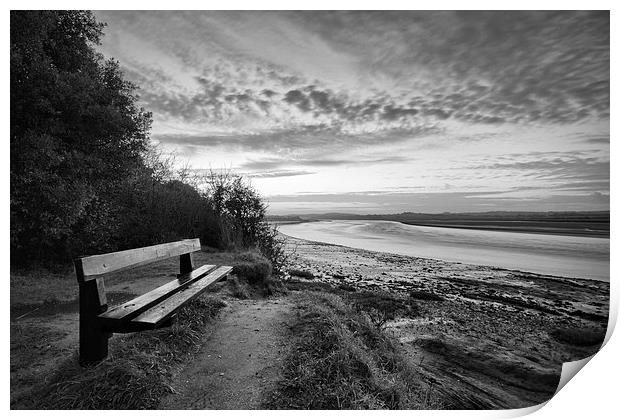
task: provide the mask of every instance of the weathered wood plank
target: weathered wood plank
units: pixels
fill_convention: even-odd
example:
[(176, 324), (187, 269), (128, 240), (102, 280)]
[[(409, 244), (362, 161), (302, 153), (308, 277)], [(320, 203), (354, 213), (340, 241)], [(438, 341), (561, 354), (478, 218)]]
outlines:
[(204, 265), (191, 272), (181, 276), (178, 278), (129, 301), (110, 309), (98, 317), (113, 320), (121, 320), (133, 317), (147, 310), (168, 297), (182, 289), (189, 286), (193, 282), (202, 278), (215, 268), (215, 265)]
[(107, 274), (125, 269), (132, 268), (168, 258), (190, 253), (200, 250), (200, 241), (197, 239), (188, 239), (176, 242), (105, 254), (83, 257), (75, 260), (76, 272), (78, 275), (78, 280), (82, 279), (85, 281)]
[(193, 283), (185, 289), (175, 294), (129, 321), (130, 324), (138, 328), (143, 329), (156, 328), (176, 312), (187, 303), (206, 291), (207, 287), (216, 282), (222, 277), (227, 275), (234, 268), (227, 266), (221, 266), (212, 271), (205, 277)]

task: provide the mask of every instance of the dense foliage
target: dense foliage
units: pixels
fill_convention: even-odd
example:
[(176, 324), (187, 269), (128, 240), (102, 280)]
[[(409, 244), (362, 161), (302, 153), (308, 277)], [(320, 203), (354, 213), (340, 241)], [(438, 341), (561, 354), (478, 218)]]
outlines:
[(119, 185), (126, 181), (142, 164), (142, 153), (146, 151), (151, 115), (137, 107), (133, 84), (124, 80), (116, 62), (106, 61), (92, 49), (92, 44), (99, 43), (102, 27), (89, 12), (63, 11), (11, 12), (11, 241), (13, 257), (40, 257), (70, 253), (73, 248), (98, 248), (111, 239), (119, 211), (111, 199)]
[(240, 177), (227, 174), (213, 175), (207, 180), (208, 190), (198, 189), (200, 180), (191, 180), (174, 172), (173, 165), (150, 147), (149, 137), (152, 115), (138, 105), (137, 87), (123, 78), (118, 62), (105, 59), (93, 49), (100, 39), (104, 25), (96, 21), (89, 11), (12, 11), (11, 16), (11, 117), (10, 149), (11, 261), (16, 264), (29, 264), (33, 262), (63, 262), (77, 255), (131, 248), (191, 237), (201, 237), (203, 244), (218, 247), (259, 247), (270, 258), (282, 254), (281, 244), (264, 221), (265, 206), (259, 195)]

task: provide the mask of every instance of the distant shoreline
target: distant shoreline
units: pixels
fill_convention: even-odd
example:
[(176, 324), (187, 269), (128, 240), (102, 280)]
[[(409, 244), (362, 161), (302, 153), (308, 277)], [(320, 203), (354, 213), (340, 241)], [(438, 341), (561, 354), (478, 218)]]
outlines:
[[(565, 228), (554, 226), (549, 226), (549, 222), (546, 226), (536, 226), (526, 225), (520, 226), (498, 225), (501, 223), (512, 223), (508, 221), (492, 221), (493, 225), (468, 225), (456, 223), (448, 223), (434, 222), (430, 223), (420, 222), (412, 222), (384, 219), (316, 219), (300, 220), (290, 220), (270, 221), (271, 224), (278, 225), (285, 225), (327, 221), (338, 220), (363, 221), (363, 220), (380, 221), (387, 221), (401, 223), (407, 225), (427, 227), (447, 228), (507, 232), (550, 235), (570, 236), (600, 238), (610, 238), (610, 232), (607, 230), (587, 230), (575, 228)], [(515, 220), (513, 223), (522, 223)]]
[(602, 238), (609, 238), (610, 236), (609, 231), (587, 231), (580, 229), (546, 227), (540, 226), (542, 227), (525, 226), (521, 227), (509, 226), (479, 226), (452, 224), (408, 222), (399, 222), (407, 225), (461, 229), (478, 230), (484, 230), (510, 232), (521, 233), (538, 234), (587, 237)]
[(430, 261), (439, 264), (451, 265), (456, 264), (465, 267), (476, 267), (485, 270), (519, 273), (525, 275), (562, 281), (571, 282), (577, 281), (581, 282), (610, 283), (610, 280), (587, 277), (582, 277), (574, 275), (561, 275), (549, 274), (533, 271), (504, 267), (499, 265), (478, 263), (469, 263), (446, 259), (421, 256), (416, 256), (401, 254), (394, 252), (373, 250), (364, 248), (308, 239), (297, 237), (279, 232), (279, 234), (294, 243), (327, 247), (340, 248), (366, 255), (381, 255), (395, 257), (409, 261)]

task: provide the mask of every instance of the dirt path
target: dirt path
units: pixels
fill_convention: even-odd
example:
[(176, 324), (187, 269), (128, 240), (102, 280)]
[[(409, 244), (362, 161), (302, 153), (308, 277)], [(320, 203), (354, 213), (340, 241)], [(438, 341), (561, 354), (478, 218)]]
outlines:
[(203, 350), (182, 370), (176, 376), (176, 381), (172, 385), (176, 392), (162, 401), (160, 409), (259, 409), (263, 397), (275, 384), (278, 380), (283, 359), (286, 353), (284, 339), (292, 306), (291, 299), (281, 299), (233, 301), (222, 314), (212, 334), (206, 338)]

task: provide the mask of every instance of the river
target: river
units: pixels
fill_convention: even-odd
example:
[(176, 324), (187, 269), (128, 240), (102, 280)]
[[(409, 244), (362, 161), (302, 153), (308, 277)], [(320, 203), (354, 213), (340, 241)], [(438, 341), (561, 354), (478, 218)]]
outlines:
[(610, 249), (610, 239), (574, 236), (435, 227), (417, 226), (388, 221), (336, 220), (279, 225), (280, 233), (297, 238), (395, 254), (498, 267), (558, 276), (609, 281), (610, 273), (609, 255)]

